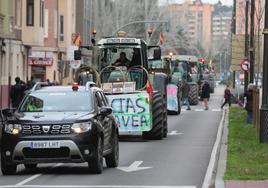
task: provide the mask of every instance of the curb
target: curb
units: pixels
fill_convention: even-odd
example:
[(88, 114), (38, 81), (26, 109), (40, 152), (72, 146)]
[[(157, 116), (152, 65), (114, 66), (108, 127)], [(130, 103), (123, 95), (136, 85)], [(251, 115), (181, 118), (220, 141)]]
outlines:
[[(209, 163), (204, 180), (202, 186), (202, 188), (207, 188), (214, 187), (215, 183), (216, 176), (218, 164), (219, 162), (220, 153), (222, 142), (223, 129), (226, 121), (225, 120), (227, 112), (226, 111), (228, 110), (223, 110), (222, 114), (222, 118), (219, 125), (217, 135), (216, 140), (213, 147)], [(224, 186), (224, 183), (223, 184)]]
[[(223, 178), (224, 174), (225, 174), (227, 158), (227, 150), (228, 144), (227, 146), (228, 138), (228, 121), (225, 121), (223, 129), (223, 133), (221, 142), (219, 158), (217, 167), (217, 171), (215, 183), (215, 188), (225, 188), (225, 184)], [(225, 119), (228, 119), (229, 117), (229, 108), (226, 113), (226, 115)]]

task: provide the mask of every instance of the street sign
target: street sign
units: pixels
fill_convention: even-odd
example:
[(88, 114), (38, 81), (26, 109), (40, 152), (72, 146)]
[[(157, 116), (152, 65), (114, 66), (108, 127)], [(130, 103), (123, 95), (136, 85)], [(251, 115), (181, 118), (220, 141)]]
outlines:
[(245, 72), (249, 71), (250, 66), (250, 62), (246, 59), (245, 58), (242, 62), (241, 60), (240, 66), (241, 70), (243, 70)]

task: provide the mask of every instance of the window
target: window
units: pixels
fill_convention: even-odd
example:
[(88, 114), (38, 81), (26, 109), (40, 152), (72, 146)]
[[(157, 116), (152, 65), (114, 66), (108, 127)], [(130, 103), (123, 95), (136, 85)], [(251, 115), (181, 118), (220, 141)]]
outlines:
[(45, 25), (44, 23), (44, 37), (47, 38), (48, 36), (48, 30), (49, 24), (48, 26), (49, 20), (49, 10), (47, 9), (45, 9), (44, 14), (45, 12), (44, 16), (45, 20), (44, 21)]
[(42, 0), (40, 2), (40, 27), (42, 27), (43, 29), (44, 25), (44, 1)]
[(58, 24), (57, 26), (58, 21), (58, 17), (57, 10), (54, 10), (54, 19), (53, 17), (54, 23), (54, 37), (56, 40), (58, 33)]
[(64, 41), (64, 16), (62, 15), (60, 15), (60, 41)]
[(0, 14), (0, 33), (4, 32), (3, 31), (4, 23), (4, 15)]
[(22, 6), (21, 2), (22, 4), (21, 0), (16, 0), (15, 3), (15, 25), (17, 26), (21, 26), (21, 7), (22, 9), (21, 5)]
[(26, 13), (27, 11), (26, 21), (26, 25), (29, 26), (33, 26), (34, 24), (34, 0), (27, 0), (27, 8)]

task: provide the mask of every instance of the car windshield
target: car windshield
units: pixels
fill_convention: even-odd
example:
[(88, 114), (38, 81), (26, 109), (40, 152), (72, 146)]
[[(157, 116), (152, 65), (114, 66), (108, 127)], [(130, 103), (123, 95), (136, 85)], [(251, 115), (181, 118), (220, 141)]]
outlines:
[(51, 92), (49, 93), (34, 93), (27, 96), (20, 107), (19, 108), (19, 112), (89, 112), (93, 110), (93, 104), (89, 93), (79, 92)]

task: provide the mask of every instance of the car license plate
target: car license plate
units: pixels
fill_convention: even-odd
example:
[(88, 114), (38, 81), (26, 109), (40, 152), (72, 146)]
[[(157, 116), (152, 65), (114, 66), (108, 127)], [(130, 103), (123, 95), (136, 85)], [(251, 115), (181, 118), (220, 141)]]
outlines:
[(52, 148), (60, 148), (60, 142), (56, 141), (32, 141), (31, 144), (31, 148), (33, 149), (37, 149)]

